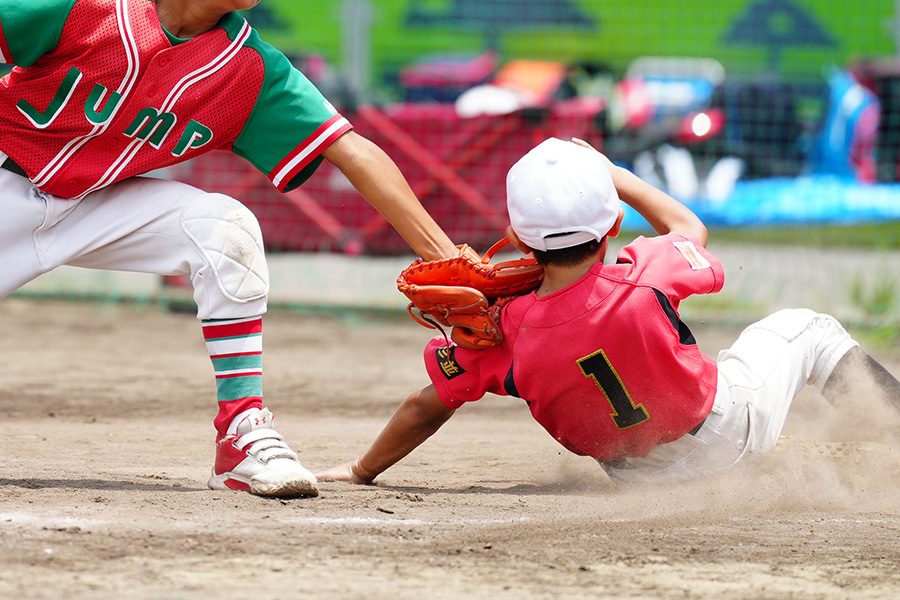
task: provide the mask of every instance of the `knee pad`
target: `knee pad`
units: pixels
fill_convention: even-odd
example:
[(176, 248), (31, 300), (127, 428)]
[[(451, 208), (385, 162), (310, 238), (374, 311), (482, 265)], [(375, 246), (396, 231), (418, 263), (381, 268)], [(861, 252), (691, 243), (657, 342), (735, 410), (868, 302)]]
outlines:
[(182, 217), (182, 228), (203, 255), (205, 264), (202, 270), (212, 273), (220, 292), (230, 301), (241, 303), (251, 302), (265, 297), (269, 289), (269, 276), (263, 246), (262, 234), (257, 220), (250, 210), (234, 199), (221, 194), (202, 194), (186, 208)]

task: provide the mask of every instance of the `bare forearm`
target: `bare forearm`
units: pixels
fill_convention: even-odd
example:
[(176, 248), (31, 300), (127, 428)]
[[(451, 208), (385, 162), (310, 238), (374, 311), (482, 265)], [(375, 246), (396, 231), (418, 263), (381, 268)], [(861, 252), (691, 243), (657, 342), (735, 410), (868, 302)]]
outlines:
[(699, 218), (687, 207), (661, 190), (642, 180), (625, 168), (611, 165), (611, 173), (620, 199), (630, 206), (643, 216), (655, 231), (660, 234), (675, 232), (693, 236), (706, 246), (708, 239), (707, 229)]
[[(638, 212), (659, 235), (675, 232), (696, 237), (705, 248), (708, 240), (708, 232), (701, 220), (688, 208), (666, 193), (642, 180), (629, 170), (618, 166), (604, 156), (618, 194), (620, 199)], [(589, 143), (573, 137), (573, 142), (583, 147), (597, 151)]]
[(381, 473), (405, 457), (438, 430), (452, 415), (455, 411), (441, 403), (433, 387), (430, 386), (413, 394), (404, 401), (367, 451), (353, 462), (351, 467), (354, 474), (365, 482), (370, 482)]
[(338, 167), (367, 201), (386, 218), (416, 253), (424, 259), (430, 260), (455, 256), (457, 252), (454, 244), (422, 206), (393, 160), (375, 144), (352, 131), (337, 140), (322, 153), (324, 157)]

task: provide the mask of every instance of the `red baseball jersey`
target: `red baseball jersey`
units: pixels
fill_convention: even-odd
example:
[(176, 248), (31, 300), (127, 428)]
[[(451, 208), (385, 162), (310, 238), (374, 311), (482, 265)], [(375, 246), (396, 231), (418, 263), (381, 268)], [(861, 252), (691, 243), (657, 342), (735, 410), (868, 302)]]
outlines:
[(560, 443), (574, 453), (604, 460), (646, 455), (655, 445), (675, 440), (696, 427), (710, 411), (716, 394), (717, 368), (714, 361), (700, 353), (693, 336), (678, 314), (679, 301), (691, 295), (719, 292), (724, 282), (723, 265), (694, 240), (675, 233), (652, 238), (639, 238), (621, 250), (616, 264), (597, 264), (577, 282), (542, 298), (533, 293), (510, 302), (502, 311), (500, 324), (505, 338), (501, 345), (490, 349), (446, 348), (443, 337), (434, 338), (425, 351), (426, 367), (442, 401), (454, 409), (487, 393), (520, 397), (526, 401), (535, 419)]
[(154, 0), (30, 0), (0, 4), (0, 60), (17, 66), (0, 83), (0, 148), (26, 171), (40, 189), (65, 198), (75, 198), (123, 179), (178, 163), (214, 149), (225, 149), (244, 157), (282, 190), (293, 189), (309, 177), (321, 161), (320, 151), (352, 127), (282, 53), (265, 43), (238, 13), (228, 13), (213, 30), (186, 41), (173, 37), (160, 25)]

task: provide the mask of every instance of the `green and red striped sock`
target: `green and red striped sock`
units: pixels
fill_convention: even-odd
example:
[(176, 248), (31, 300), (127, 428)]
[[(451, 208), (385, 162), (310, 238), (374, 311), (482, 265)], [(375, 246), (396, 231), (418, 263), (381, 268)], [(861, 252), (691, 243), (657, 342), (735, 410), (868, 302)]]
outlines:
[(262, 409), (262, 316), (248, 318), (203, 320), (202, 324), (203, 334), (215, 373), (219, 411), (214, 421), (218, 440), (225, 436), (234, 418), (249, 409)]

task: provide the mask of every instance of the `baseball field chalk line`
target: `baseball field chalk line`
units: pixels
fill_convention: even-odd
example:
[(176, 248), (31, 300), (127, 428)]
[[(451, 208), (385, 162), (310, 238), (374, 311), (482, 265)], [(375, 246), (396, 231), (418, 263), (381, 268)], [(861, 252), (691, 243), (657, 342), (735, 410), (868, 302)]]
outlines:
[(302, 518), (279, 519), (283, 523), (310, 525), (319, 525), (326, 526), (330, 525), (343, 526), (413, 526), (466, 525), (492, 525), (529, 522), (531, 519), (524, 517), (504, 519), (461, 519), (431, 520), (395, 518), (353, 517), (337, 517), (333, 518), (315, 517), (301, 517)]
[[(381, 526), (426, 527), (445, 525), (455, 526), (460, 525), (493, 525), (519, 523), (527, 522), (532, 520), (526, 517), (503, 519), (453, 519), (431, 520), (395, 518), (351, 517), (301, 517), (278, 520), (283, 523), (302, 525), (335, 526)], [(50, 517), (24, 512), (14, 512), (12, 513), (0, 513), (0, 528), (7, 524), (32, 526), (36, 527), (67, 528), (75, 527), (88, 528), (104, 525), (110, 522), (104, 520), (66, 517)]]
[(15, 512), (13, 513), (0, 513), (0, 528), (7, 524), (57, 528), (61, 529), (75, 527), (91, 527), (106, 524), (108, 521), (93, 519), (66, 517), (47, 517), (31, 513), (23, 512)]

